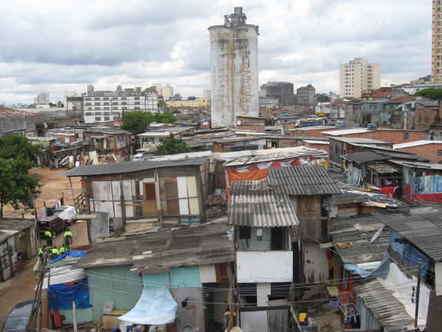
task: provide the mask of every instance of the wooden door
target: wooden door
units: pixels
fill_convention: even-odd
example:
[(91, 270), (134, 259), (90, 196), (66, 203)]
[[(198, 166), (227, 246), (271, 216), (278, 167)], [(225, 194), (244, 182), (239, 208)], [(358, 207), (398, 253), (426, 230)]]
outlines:
[(144, 183), (144, 196), (143, 209), (143, 213), (145, 217), (154, 217), (158, 216), (158, 211), (156, 202), (156, 198), (155, 183)]

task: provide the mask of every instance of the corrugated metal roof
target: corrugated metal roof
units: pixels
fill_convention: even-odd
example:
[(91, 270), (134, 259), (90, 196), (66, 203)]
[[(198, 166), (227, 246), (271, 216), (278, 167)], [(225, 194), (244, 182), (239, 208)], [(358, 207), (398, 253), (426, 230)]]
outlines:
[(351, 128), (349, 129), (336, 130), (330, 131), (325, 131), (321, 133), (332, 136), (339, 136), (353, 134), (366, 133), (372, 131), (366, 128)]
[(387, 164), (381, 163), (377, 163), (379, 164), (373, 164), (368, 166), (368, 168), (375, 170), (377, 173), (382, 174), (388, 174), (399, 173), (399, 171), (398, 169)]
[(145, 234), (117, 238), (96, 244), (87, 254), (80, 259), (79, 266), (86, 268), (90, 268), (108, 266), (131, 265), (139, 271), (149, 273), (158, 273), (173, 267), (188, 266), (193, 266), (231, 262), (234, 260), (233, 240), (229, 236), (232, 227), (225, 224), (211, 223), (183, 226), (172, 229), (164, 229)]
[(346, 218), (339, 218), (332, 220), (329, 224), (329, 233), (332, 238), (335, 247), (344, 264), (357, 264), (382, 261), (385, 253), (389, 245), (389, 230), (384, 228), (379, 236), (375, 241), (371, 242), (377, 231), (383, 227), (382, 220), (378, 220), (376, 216), (370, 216), (368, 217)]
[(232, 183), (232, 198), (229, 207), (229, 223), (238, 226), (263, 227), (287, 227), (300, 225), (296, 212), (294, 204), (287, 195), (274, 190), (264, 181), (243, 181)]
[(267, 180), (270, 186), (279, 188), (281, 190), (286, 194), (299, 196), (300, 195), (323, 195), (336, 194), (341, 192), (335, 180), (332, 179), (325, 168), (317, 166), (303, 165), (305, 166), (300, 166), (276, 168), (271, 168), (270, 173)]
[(357, 137), (330, 137), (330, 139), (350, 144), (376, 144), (389, 145), (392, 143), (379, 140), (369, 138)]
[(157, 161), (151, 160), (122, 162), (118, 163), (101, 165), (83, 166), (74, 168), (64, 173), (63, 175), (69, 177), (93, 176), (114, 175), (138, 172), (153, 169), (168, 167), (195, 166), (202, 165), (208, 158), (200, 158), (198, 159), (183, 160), (177, 161)]
[(412, 215), (410, 216), (397, 214), (389, 216), (383, 219), (383, 222), (409, 241), (436, 262), (442, 262), (442, 215), (439, 211), (438, 213), (429, 213)]
[(393, 145), (393, 149), (401, 149), (405, 148), (414, 147), (432, 144), (442, 144), (442, 141), (438, 140), (418, 140), (420, 141), (415, 141), (411, 142), (396, 144)]
[(392, 157), (392, 160), (389, 160), (393, 163), (402, 166), (412, 168), (422, 169), (433, 170), (442, 170), (442, 164), (437, 164), (421, 162), (413, 161), (409, 161), (393, 160), (396, 158)]
[(389, 159), (389, 157), (370, 151), (364, 151), (360, 152), (357, 152), (348, 154), (343, 157), (346, 160), (352, 161), (360, 164), (369, 162), (387, 160)]
[(364, 284), (364, 285), (357, 287), (357, 293), (359, 297), (363, 299), (364, 304), (368, 307), (375, 317), (378, 322), (383, 326), (386, 332), (398, 332), (409, 331), (409, 328), (413, 328), (414, 319), (408, 314), (404, 305), (393, 295), (397, 290), (390, 290), (384, 287), (384, 285), (378, 280), (374, 280)]
[(230, 152), (215, 154), (216, 158), (222, 160), (226, 160), (225, 167), (233, 166), (242, 166), (257, 163), (278, 160), (284, 160), (302, 157), (328, 158), (328, 155), (325, 151), (303, 146), (294, 147), (247, 151), (242, 151)]

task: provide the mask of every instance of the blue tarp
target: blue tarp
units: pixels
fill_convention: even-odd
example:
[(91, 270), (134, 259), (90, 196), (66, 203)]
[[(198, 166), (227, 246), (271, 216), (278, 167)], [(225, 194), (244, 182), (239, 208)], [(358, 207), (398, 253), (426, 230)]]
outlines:
[(90, 303), (89, 295), (89, 291), (87, 279), (84, 279), (76, 283), (49, 285), (48, 290), (49, 309), (57, 309), (72, 310), (72, 303), (75, 301), (77, 309), (81, 309), (93, 307)]
[(54, 263), (58, 262), (62, 260), (66, 257), (71, 256), (69, 257), (74, 257), (79, 258), (85, 255), (88, 252), (85, 250), (71, 250), (51, 260), (50, 263)]
[(160, 287), (144, 287), (141, 295), (135, 306), (126, 314), (118, 318), (119, 320), (135, 324), (150, 325), (162, 325), (174, 322), (176, 317), (177, 304), (170, 292), (168, 288)]
[(428, 272), (430, 265), (430, 259), (411, 244), (406, 242), (404, 243), (398, 242), (396, 241), (401, 239), (400, 233), (394, 232), (390, 232), (390, 245), (395, 252), (399, 254), (403, 261), (412, 267), (416, 266), (420, 266), (420, 271), (422, 276), (426, 276)]

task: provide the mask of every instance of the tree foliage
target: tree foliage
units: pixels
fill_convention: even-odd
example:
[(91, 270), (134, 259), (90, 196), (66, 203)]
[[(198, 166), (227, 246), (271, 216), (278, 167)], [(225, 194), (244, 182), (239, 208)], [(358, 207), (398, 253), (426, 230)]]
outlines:
[(325, 94), (317, 94), (316, 98), (317, 102), (330, 102), (331, 100), (329, 96)]
[(182, 153), (190, 152), (191, 150), (189, 146), (183, 141), (179, 139), (177, 139), (173, 136), (171, 136), (164, 140), (164, 142), (158, 146), (156, 154), (161, 155), (175, 154)]
[(41, 148), (37, 145), (33, 145), (26, 137), (18, 135), (6, 135), (0, 137), (0, 158), (11, 159), (21, 159), (31, 163), (33, 168), (37, 163), (38, 157), (41, 153)]
[(435, 100), (442, 100), (442, 89), (433, 88), (429, 88), (420, 91), (415, 94), (417, 96), (419, 96), (429, 98)]
[(41, 151), (39, 147), (31, 144), (25, 137), (15, 135), (8, 135), (0, 137), (0, 217), (3, 217), (3, 209), (5, 205), (10, 204), (15, 208), (18, 208), (20, 204), (27, 206), (32, 206), (32, 202), (34, 194), (38, 193), (40, 185), (38, 176), (29, 174), (29, 170), (33, 167), (37, 165), (37, 160)]
[(136, 134), (140, 133), (146, 130), (149, 125), (154, 122), (165, 123), (172, 123), (176, 122), (176, 118), (174, 114), (169, 112), (160, 113), (138, 112), (128, 112), (123, 115), (123, 123), (122, 128)]

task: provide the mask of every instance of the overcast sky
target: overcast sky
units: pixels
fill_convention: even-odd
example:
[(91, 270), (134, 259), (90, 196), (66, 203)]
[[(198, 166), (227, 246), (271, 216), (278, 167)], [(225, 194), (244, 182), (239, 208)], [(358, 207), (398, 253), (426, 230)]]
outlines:
[(366, 57), (369, 61), (381, 64), (383, 85), (405, 82), (430, 73), (431, 65), (431, 0), (425, 0), (212, 0), (8, 0), (0, 1), (2, 17), (0, 21), (0, 103), (31, 102), (38, 92), (49, 91), (53, 101), (61, 99), (66, 91), (84, 92), (87, 84), (94, 84), (97, 89), (114, 89), (116, 85), (146, 87), (153, 83), (169, 83), (183, 95), (202, 95), (202, 90), (209, 88), (209, 36), (207, 28), (211, 25), (223, 23), (223, 16), (232, 12), (234, 6), (243, 6), (250, 24), (256, 24), (260, 26), (259, 53), (260, 85), (269, 80), (287, 80), (295, 83), (295, 88), (308, 83), (315, 85), (320, 92), (338, 91), (338, 65), (355, 57)]

